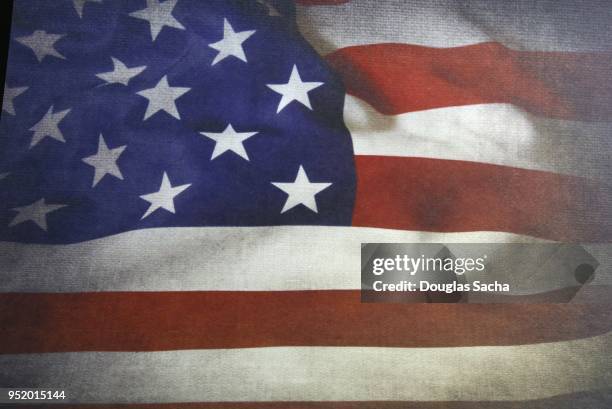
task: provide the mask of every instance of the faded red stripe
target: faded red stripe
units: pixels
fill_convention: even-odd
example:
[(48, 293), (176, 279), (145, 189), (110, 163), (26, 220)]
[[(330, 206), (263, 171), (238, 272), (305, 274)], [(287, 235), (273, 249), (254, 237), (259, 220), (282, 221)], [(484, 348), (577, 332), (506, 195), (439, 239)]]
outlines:
[(0, 325), (4, 332), (0, 340), (0, 354), (84, 351), (151, 351), (214, 348), (236, 348), (278, 346), (349, 346), (426, 347), (527, 344), (574, 339), (606, 333), (612, 328), (612, 316), (609, 305), (599, 304), (504, 305), (500, 304), (364, 304), (360, 302), (360, 292), (353, 291), (224, 292), (156, 292), (45, 294), (0, 294)]
[(379, 44), (349, 47), (335, 51), (326, 57), (329, 62), (341, 75), (349, 93), (366, 101), (382, 113), (390, 115), (442, 107), (487, 103), (512, 103), (532, 113), (556, 118), (606, 120), (612, 117), (612, 84), (609, 79), (612, 68), (612, 55), (601, 53), (551, 52), (537, 52), (515, 51), (493, 42), (453, 48), (433, 48), (404, 44)]
[(351, 0), (295, 0), (295, 3), (306, 6), (323, 5), (336, 5), (346, 3), (350, 1)]
[(356, 156), (357, 188), (353, 220), (353, 225), (357, 226), (443, 232), (476, 231), (501, 231), (527, 235), (561, 241), (576, 242), (610, 241), (612, 237), (611, 193), (605, 186), (579, 178), (551, 173), (473, 162), (404, 157)]

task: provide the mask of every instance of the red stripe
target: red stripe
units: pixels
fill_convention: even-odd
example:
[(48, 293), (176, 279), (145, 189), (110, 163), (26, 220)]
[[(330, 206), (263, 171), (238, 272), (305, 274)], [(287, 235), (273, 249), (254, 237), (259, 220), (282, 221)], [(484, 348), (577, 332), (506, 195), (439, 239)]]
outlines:
[(528, 52), (511, 50), (497, 43), (481, 43), (474, 45), (452, 48), (433, 48), (403, 44), (381, 44), (350, 47), (338, 50), (325, 57), (341, 75), (349, 93), (366, 101), (379, 111), (388, 115), (442, 107), (486, 103), (513, 103), (532, 113), (558, 118), (608, 120), (612, 115), (612, 89), (609, 85), (612, 68), (612, 55), (600, 53), (544, 52)]
[[(85, 405), (52, 405), (58, 409), (66, 408), (119, 409), (253, 409), (492, 409), (574, 409), (578, 408), (603, 409), (609, 408), (612, 401), (612, 390), (600, 390), (561, 395), (535, 400), (509, 401), (440, 401), (436, 402), (428, 401), (375, 401), (365, 402), (361, 401), (343, 402), (297, 402), (293, 401), (277, 402), (218, 402), (196, 403), (146, 404)], [(32, 406), (38, 408), (43, 406)]]
[(531, 305), (475, 304), (365, 304), (360, 302), (360, 292), (354, 291), (241, 292), (162, 292), (140, 293), (0, 294), (0, 327), (4, 330), (0, 342), (0, 354), (84, 351), (148, 351), (217, 348), (236, 348), (278, 346), (350, 346), (425, 347), (526, 344), (574, 339), (606, 333), (612, 328), (612, 316), (609, 305), (565, 304)]
[(583, 242), (608, 241), (612, 239), (611, 192), (604, 186), (578, 178), (550, 173), (472, 162), (402, 157), (356, 156), (357, 188), (353, 220), (353, 225), (358, 226), (441, 232), (476, 231), (502, 231), (539, 237), (560, 241)]

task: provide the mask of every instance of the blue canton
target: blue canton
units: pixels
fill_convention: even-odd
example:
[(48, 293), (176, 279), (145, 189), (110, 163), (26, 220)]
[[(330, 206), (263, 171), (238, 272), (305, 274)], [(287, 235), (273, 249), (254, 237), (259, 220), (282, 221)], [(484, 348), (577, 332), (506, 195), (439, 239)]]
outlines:
[(74, 243), (137, 229), (187, 226), (350, 225), (355, 193), (355, 173), (351, 140), (342, 120), (344, 89), (337, 77), (298, 33), (291, 17), (291, 5), (263, 1), (139, 0), (32, 0), (15, 2), (0, 132), (0, 240), (39, 243)]

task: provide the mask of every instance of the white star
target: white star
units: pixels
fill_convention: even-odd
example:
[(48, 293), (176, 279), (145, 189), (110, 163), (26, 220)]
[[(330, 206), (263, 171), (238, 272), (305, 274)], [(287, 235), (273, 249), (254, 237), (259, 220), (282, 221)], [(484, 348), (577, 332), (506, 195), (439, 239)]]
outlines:
[(113, 71), (96, 74), (97, 77), (103, 80), (108, 84), (112, 84), (116, 83), (128, 86), (129, 81), (133, 78), (137, 76), (144, 71), (148, 67), (144, 66), (129, 68), (123, 63), (119, 60), (113, 57), (111, 57), (113, 65)]
[(281, 213), (283, 213), (301, 204), (305, 205), (308, 208), (318, 214), (318, 212), (315, 195), (332, 185), (332, 183), (314, 183), (310, 182), (304, 168), (300, 165), (295, 181), (291, 183), (286, 183), (272, 182), (273, 185), (288, 194), (288, 197)]
[(190, 88), (182, 87), (171, 87), (168, 83), (167, 76), (164, 76), (154, 88), (146, 89), (136, 93), (148, 99), (148, 106), (143, 120), (146, 120), (159, 111), (163, 110), (174, 117), (180, 120), (180, 115), (174, 101), (190, 90)]
[(25, 92), (29, 87), (15, 87), (11, 88), (5, 86), (4, 91), (3, 98), (2, 109), (10, 114), (15, 115), (15, 110), (14, 106), (13, 101), (16, 97)]
[(180, 22), (176, 20), (172, 14), (172, 12), (175, 7), (178, 0), (168, 0), (161, 2), (158, 0), (147, 0), (147, 8), (130, 13), (129, 15), (136, 18), (146, 20), (149, 22), (153, 41), (155, 41), (164, 26), (172, 27), (185, 30), (185, 27)]
[(263, 6), (268, 11), (268, 15), (271, 16), (276, 17), (281, 16), (281, 15), (275, 7), (267, 0), (257, 0), (257, 2)]
[(87, 164), (95, 168), (95, 172), (92, 187), (95, 187), (100, 180), (107, 174), (114, 176), (123, 181), (123, 176), (117, 164), (117, 161), (127, 146), (125, 145), (111, 149), (109, 149), (102, 135), (100, 135), (97, 154), (81, 159)]
[(36, 30), (31, 35), (17, 38), (16, 41), (32, 49), (38, 61), (41, 62), (45, 56), (54, 56), (58, 58), (64, 59), (66, 58), (53, 47), (55, 43), (65, 35), (51, 34), (41, 30)]
[(240, 32), (235, 32), (228, 20), (224, 18), (223, 31), (223, 39), (208, 46), (210, 47), (218, 51), (218, 52), (211, 65), (214, 65), (229, 56), (233, 56), (247, 63), (247, 61), (242, 44), (245, 41), (255, 33), (255, 30), (244, 31)]
[(274, 91), (282, 95), (280, 102), (277, 109), (277, 113), (278, 113), (293, 101), (297, 101), (312, 110), (308, 94), (312, 90), (322, 85), (322, 82), (304, 82), (302, 81), (297, 67), (294, 65), (287, 84), (267, 84), (268, 87)]
[(99, 3), (100, 3), (104, 0), (73, 0), (74, 8), (81, 19), (83, 16), (83, 9), (86, 2), (89, 1)]
[(243, 142), (247, 139), (257, 134), (259, 132), (236, 132), (233, 128), (230, 123), (222, 133), (203, 132), (199, 132), (203, 135), (215, 141), (216, 143), (211, 157), (211, 161), (225, 152), (230, 150), (248, 161), (249, 159), (248, 155), (244, 147)]
[(64, 207), (67, 205), (61, 204), (54, 205), (45, 203), (45, 199), (42, 198), (37, 201), (29, 205), (10, 209), (18, 212), (14, 219), (10, 222), (9, 227), (28, 221), (32, 221), (42, 229), (47, 232), (47, 214)]
[(173, 187), (170, 182), (166, 172), (164, 172), (159, 191), (141, 196), (139, 197), (147, 201), (151, 204), (147, 210), (141, 218), (141, 220), (148, 216), (156, 210), (162, 208), (172, 213), (175, 213), (174, 198), (182, 192), (191, 186), (191, 183)]
[(65, 143), (65, 140), (61, 131), (58, 125), (70, 111), (70, 109), (54, 113), (53, 112), (53, 107), (52, 105), (40, 121), (28, 130), (35, 131), (30, 144), (30, 148), (32, 148), (48, 136), (61, 142)]

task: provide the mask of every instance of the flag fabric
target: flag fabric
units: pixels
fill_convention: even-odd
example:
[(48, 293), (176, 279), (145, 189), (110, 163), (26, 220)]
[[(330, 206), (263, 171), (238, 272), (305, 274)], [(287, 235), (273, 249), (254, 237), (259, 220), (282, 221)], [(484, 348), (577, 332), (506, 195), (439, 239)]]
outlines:
[[(360, 304), (360, 242), (487, 243), (588, 242), (600, 265), (600, 284), (610, 284), (612, 223), (609, 155), (612, 150), (611, 6), (600, 2), (568, 2), (303, 0), (299, 1), (95, 0), (15, 1), (0, 131), (0, 387), (62, 389), (73, 403), (128, 407), (539, 408), (607, 408), (612, 402), (612, 318), (609, 301), (599, 296), (594, 303), (508, 305)], [(502, 272), (518, 285), (524, 277), (510, 268)]]

